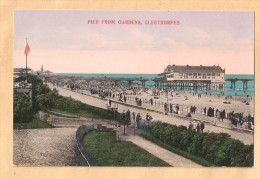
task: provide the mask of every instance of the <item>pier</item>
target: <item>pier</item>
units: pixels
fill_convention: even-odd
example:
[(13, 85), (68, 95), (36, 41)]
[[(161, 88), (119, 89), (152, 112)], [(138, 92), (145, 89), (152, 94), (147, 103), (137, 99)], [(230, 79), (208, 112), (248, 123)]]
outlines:
[(236, 82), (241, 81), (243, 82), (243, 90), (248, 89), (248, 86), (247, 85), (249, 81), (254, 81), (254, 79), (243, 79), (233, 78), (235, 79), (231, 78), (227, 78), (226, 80), (225, 78), (225, 81), (229, 81), (231, 83), (231, 87), (229, 88), (234, 89), (236, 88)]
[[(116, 84), (118, 84), (118, 82), (125, 82), (129, 84), (130, 87), (133, 83), (133, 82), (137, 81), (141, 82), (141, 85), (144, 89), (147, 81), (153, 81), (154, 83), (154, 87), (157, 89), (162, 88), (175, 89), (177, 88), (183, 90), (188, 88), (196, 90), (224, 90), (224, 87), (213, 86), (211, 80), (200, 79), (196, 80), (170, 80), (170, 81), (164, 78), (141, 78), (143, 77), (137, 78), (122, 78), (100, 77), (85, 77), (65, 76), (53, 75), (51, 76), (46, 76), (42, 77), (43, 80), (47, 82), (53, 82), (58, 80), (65, 79), (69, 80), (72, 84), (78, 80), (91, 81), (102, 81), (100, 82), (108, 81), (112, 81)], [(234, 78), (236, 79), (228, 78), (224, 81), (228, 81), (232, 84), (230, 88), (235, 90), (236, 88), (236, 82), (241, 81), (243, 82), (243, 88), (244, 90), (248, 88), (247, 84), (248, 84), (249, 81), (254, 81), (254, 79), (242, 79)]]

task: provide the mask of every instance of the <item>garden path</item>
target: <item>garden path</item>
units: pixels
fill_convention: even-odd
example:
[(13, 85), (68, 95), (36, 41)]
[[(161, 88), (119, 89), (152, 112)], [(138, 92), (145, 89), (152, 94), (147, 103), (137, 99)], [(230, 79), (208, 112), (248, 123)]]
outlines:
[(121, 141), (122, 140), (129, 141), (133, 143), (147, 151), (157, 157), (175, 167), (202, 167), (202, 166), (192, 161), (181, 156), (171, 152), (139, 136), (120, 136)]

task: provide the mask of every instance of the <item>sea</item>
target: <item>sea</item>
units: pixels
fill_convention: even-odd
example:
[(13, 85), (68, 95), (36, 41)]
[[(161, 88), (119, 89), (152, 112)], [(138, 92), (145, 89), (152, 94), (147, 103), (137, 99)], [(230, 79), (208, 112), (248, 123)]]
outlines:
[[(205, 93), (209, 94), (218, 95), (233, 96), (245, 96), (249, 95), (250, 96), (254, 96), (254, 81), (248, 81), (247, 85), (248, 89), (243, 89), (243, 82), (241, 81), (237, 81), (236, 83), (236, 87), (235, 89), (231, 89), (231, 82), (227, 81), (225, 83), (225, 90), (223, 91), (204, 91), (206, 90), (200, 91), (196, 91), (197, 93), (201, 93), (201, 94)], [(78, 73), (56, 73), (56, 75), (65, 76), (85, 77), (96, 77), (105, 78), (103, 77), (112, 78), (134, 78), (138, 79), (143, 78), (158, 78), (160, 77), (156, 74), (98, 74)], [(238, 79), (254, 79), (254, 75), (230, 74), (226, 74), (225, 78)], [(147, 81), (146, 84), (148, 86), (154, 87), (154, 84), (155, 85), (153, 81)], [(132, 83), (135, 84), (142, 84), (140, 83), (142, 82), (136, 81)], [(184, 90), (191, 90), (188, 88)]]

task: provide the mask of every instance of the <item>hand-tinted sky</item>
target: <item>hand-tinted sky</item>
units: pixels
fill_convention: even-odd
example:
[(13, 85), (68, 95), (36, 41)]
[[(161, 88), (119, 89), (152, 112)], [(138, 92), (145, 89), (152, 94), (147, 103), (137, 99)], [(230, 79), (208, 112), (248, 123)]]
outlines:
[[(48, 69), (55, 72), (90, 73), (159, 73), (163, 71), (164, 66), (169, 64), (184, 65), (188, 64), (193, 65), (219, 65), (226, 69), (226, 73), (231, 74), (253, 74), (254, 68), (254, 12), (232, 12), (210, 11), (61, 11), (17, 10), (14, 14), (14, 67), (25, 67), (25, 56), (23, 52), (25, 45), (25, 39), (27, 36), (31, 51), (28, 57), (28, 66), (34, 70), (38, 70), (42, 64)], [(140, 20), (144, 25), (101, 24), (88, 24), (88, 20), (129, 20)], [(145, 25), (145, 20), (178, 20), (181, 25)]]

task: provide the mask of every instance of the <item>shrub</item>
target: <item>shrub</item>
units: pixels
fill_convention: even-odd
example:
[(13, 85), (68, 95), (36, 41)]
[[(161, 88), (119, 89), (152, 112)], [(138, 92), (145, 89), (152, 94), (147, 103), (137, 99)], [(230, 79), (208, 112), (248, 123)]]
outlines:
[(163, 142), (172, 146), (191, 153), (197, 156), (199, 156), (219, 166), (253, 166), (253, 145), (244, 145), (241, 141), (237, 140), (231, 138), (229, 134), (223, 133), (198, 133), (194, 131), (188, 129), (184, 126), (179, 126), (171, 125), (166, 123), (158, 122), (154, 122), (147, 129), (148, 132), (155, 137)]
[(24, 123), (27, 122), (31, 122), (33, 118), (34, 112), (33, 113), (32, 103), (30, 102), (30, 98), (22, 93), (20, 93), (14, 92), (14, 101), (13, 105), (14, 115), (14, 119), (13, 117), (14, 122)]

